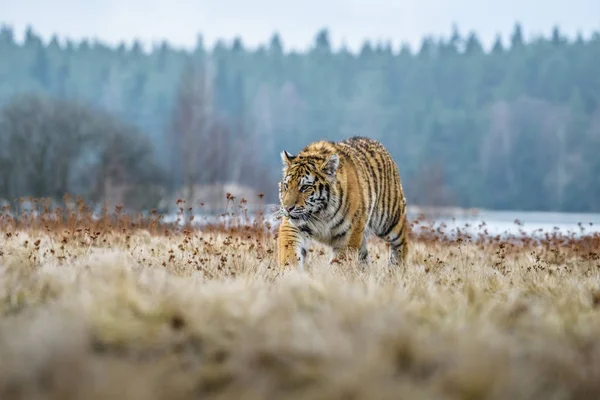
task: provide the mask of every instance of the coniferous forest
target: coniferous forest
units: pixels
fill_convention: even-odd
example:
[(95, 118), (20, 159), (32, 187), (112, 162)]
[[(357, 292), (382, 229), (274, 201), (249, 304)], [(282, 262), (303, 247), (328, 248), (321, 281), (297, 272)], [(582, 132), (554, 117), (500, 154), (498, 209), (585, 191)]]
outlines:
[(110, 47), (98, 41), (43, 41), (32, 28), (28, 29), (23, 41), (17, 41), (11, 27), (5, 25), (0, 32), (0, 198), (13, 199), (22, 196), (44, 196), (59, 198), (66, 192), (94, 200), (104, 199), (110, 187), (125, 187), (127, 201), (134, 207), (152, 208), (164, 190), (175, 193), (188, 186), (236, 182), (263, 192), (267, 201), (277, 201), (277, 182), (281, 173), (280, 150), (296, 152), (309, 142), (321, 139), (336, 140), (359, 134), (380, 140), (397, 160), (409, 202), (420, 205), (501, 209), (600, 212), (600, 33), (567, 40), (556, 27), (547, 36), (525, 42), (520, 25), (516, 24), (511, 37), (485, 50), (475, 33), (463, 33), (457, 27), (446, 38), (425, 37), (419, 48), (366, 42), (358, 53), (332, 48), (328, 29), (316, 33), (312, 48), (304, 53), (285, 51), (285, 38), (275, 34), (262, 47), (247, 49), (241, 39), (206, 47), (199, 34), (195, 50), (174, 49), (166, 41), (145, 52), (140, 45)]

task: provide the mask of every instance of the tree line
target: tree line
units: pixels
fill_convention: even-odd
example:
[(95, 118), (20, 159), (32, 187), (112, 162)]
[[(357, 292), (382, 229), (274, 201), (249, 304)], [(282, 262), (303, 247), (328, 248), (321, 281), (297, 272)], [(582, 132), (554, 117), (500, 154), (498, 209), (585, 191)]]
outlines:
[[(282, 37), (275, 33), (265, 45), (249, 50), (239, 38), (230, 43), (223, 41), (208, 49), (199, 34), (195, 49), (179, 50), (164, 42), (145, 52), (139, 43), (111, 47), (97, 41), (60, 42), (55, 36), (45, 44), (31, 27), (20, 44), (9, 26), (0, 29), (0, 59), (9, 61), (0, 64), (0, 105), (3, 109), (0, 125), (0, 142), (16, 132), (15, 106), (24, 106), (23, 94), (38, 96), (27, 100), (47, 110), (36, 115), (66, 122), (39, 125), (39, 130), (55, 130), (55, 139), (70, 142), (61, 124), (76, 119), (68, 112), (60, 116), (60, 109), (86, 107), (138, 132), (135, 140), (146, 149), (138, 160), (152, 157), (152, 175), (143, 179), (131, 175), (130, 184), (158, 185), (169, 192), (223, 182), (239, 182), (265, 193), (265, 201), (277, 201), (276, 181), (281, 175), (280, 150), (296, 152), (309, 142), (320, 139), (335, 140), (358, 134), (378, 139), (391, 151), (399, 166), (409, 201), (413, 204), (527, 210), (600, 211), (600, 52), (600, 33), (568, 40), (556, 26), (548, 36), (525, 42), (519, 23), (506, 43), (498, 36), (492, 48), (485, 51), (475, 32), (462, 33), (456, 26), (448, 37), (424, 37), (418, 49), (366, 41), (358, 53), (332, 48), (328, 30), (317, 31), (312, 48), (305, 52), (285, 51)], [(45, 165), (24, 166), (8, 159), (26, 150), (16, 146), (0, 160), (13, 169), (0, 183), (0, 197), (32, 193), (56, 196), (65, 188), (99, 195), (97, 191), (63, 183), (69, 179), (48, 177), (54, 183), (32, 187), (35, 173)], [(86, 138), (102, 137), (108, 129), (86, 130)], [(18, 140), (39, 140), (31, 132)], [(101, 152), (89, 150), (99, 161)], [(32, 163), (41, 156), (31, 153)], [(104, 146), (92, 145), (88, 149), (108, 148)]]

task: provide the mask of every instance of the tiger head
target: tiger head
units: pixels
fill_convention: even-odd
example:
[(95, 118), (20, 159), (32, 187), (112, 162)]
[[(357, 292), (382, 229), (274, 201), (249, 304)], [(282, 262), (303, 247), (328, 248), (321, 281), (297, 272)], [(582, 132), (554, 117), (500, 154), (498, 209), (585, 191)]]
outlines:
[(314, 216), (326, 209), (331, 197), (333, 185), (336, 179), (336, 174), (339, 164), (339, 156), (335, 153), (324, 156), (315, 154), (311, 155), (300, 154), (295, 156), (286, 151), (282, 151), (281, 156), (283, 163), (283, 178), (279, 184), (279, 200), (282, 214), (290, 219), (290, 221), (297, 224), (303, 221), (308, 221)]

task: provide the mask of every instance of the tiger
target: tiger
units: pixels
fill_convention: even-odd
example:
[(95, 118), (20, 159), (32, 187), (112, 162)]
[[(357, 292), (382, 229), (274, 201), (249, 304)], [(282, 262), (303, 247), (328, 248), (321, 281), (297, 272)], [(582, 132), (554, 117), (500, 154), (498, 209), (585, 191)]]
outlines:
[(360, 263), (370, 263), (370, 258), (366, 239), (373, 234), (389, 243), (388, 266), (406, 264), (408, 249), (408, 232), (405, 195), (397, 165), (387, 150), (379, 141), (361, 136), (354, 136), (338, 142), (322, 140), (311, 143), (294, 155), (285, 150), (280, 152), (283, 176), (279, 184), (279, 209), (281, 220), (277, 234), (277, 261), (280, 269), (291, 265), (303, 271), (309, 240), (324, 244), (332, 250), (331, 263), (354, 254)]

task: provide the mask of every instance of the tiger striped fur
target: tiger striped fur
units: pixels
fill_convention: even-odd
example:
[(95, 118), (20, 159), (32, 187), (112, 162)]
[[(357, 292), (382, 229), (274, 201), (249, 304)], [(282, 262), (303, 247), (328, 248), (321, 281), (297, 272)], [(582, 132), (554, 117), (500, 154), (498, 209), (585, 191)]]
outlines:
[(353, 137), (340, 142), (318, 141), (307, 146), (295, 156), (285, 151), (280, 152), (283, 163), (283, 178), (279, 184), (280, 209), (283, 216), (278, 233), (278, 264), (282, 268), (289, 264), (302, 269), (306, 255), (307, 243), (311, 239), (329, 246), (333, 249), (332, 261), (339, 256), (357, 252), (360, 262), (368, 262), (367, 236), (373, 234), (389, 242), (389, 263), (394, 265), (403, 264), (406, 260), (408, 248), (408, 229), (406, 211), (406, 201), (397, 166), (384, 146), (377, 141), (363, 137)]

